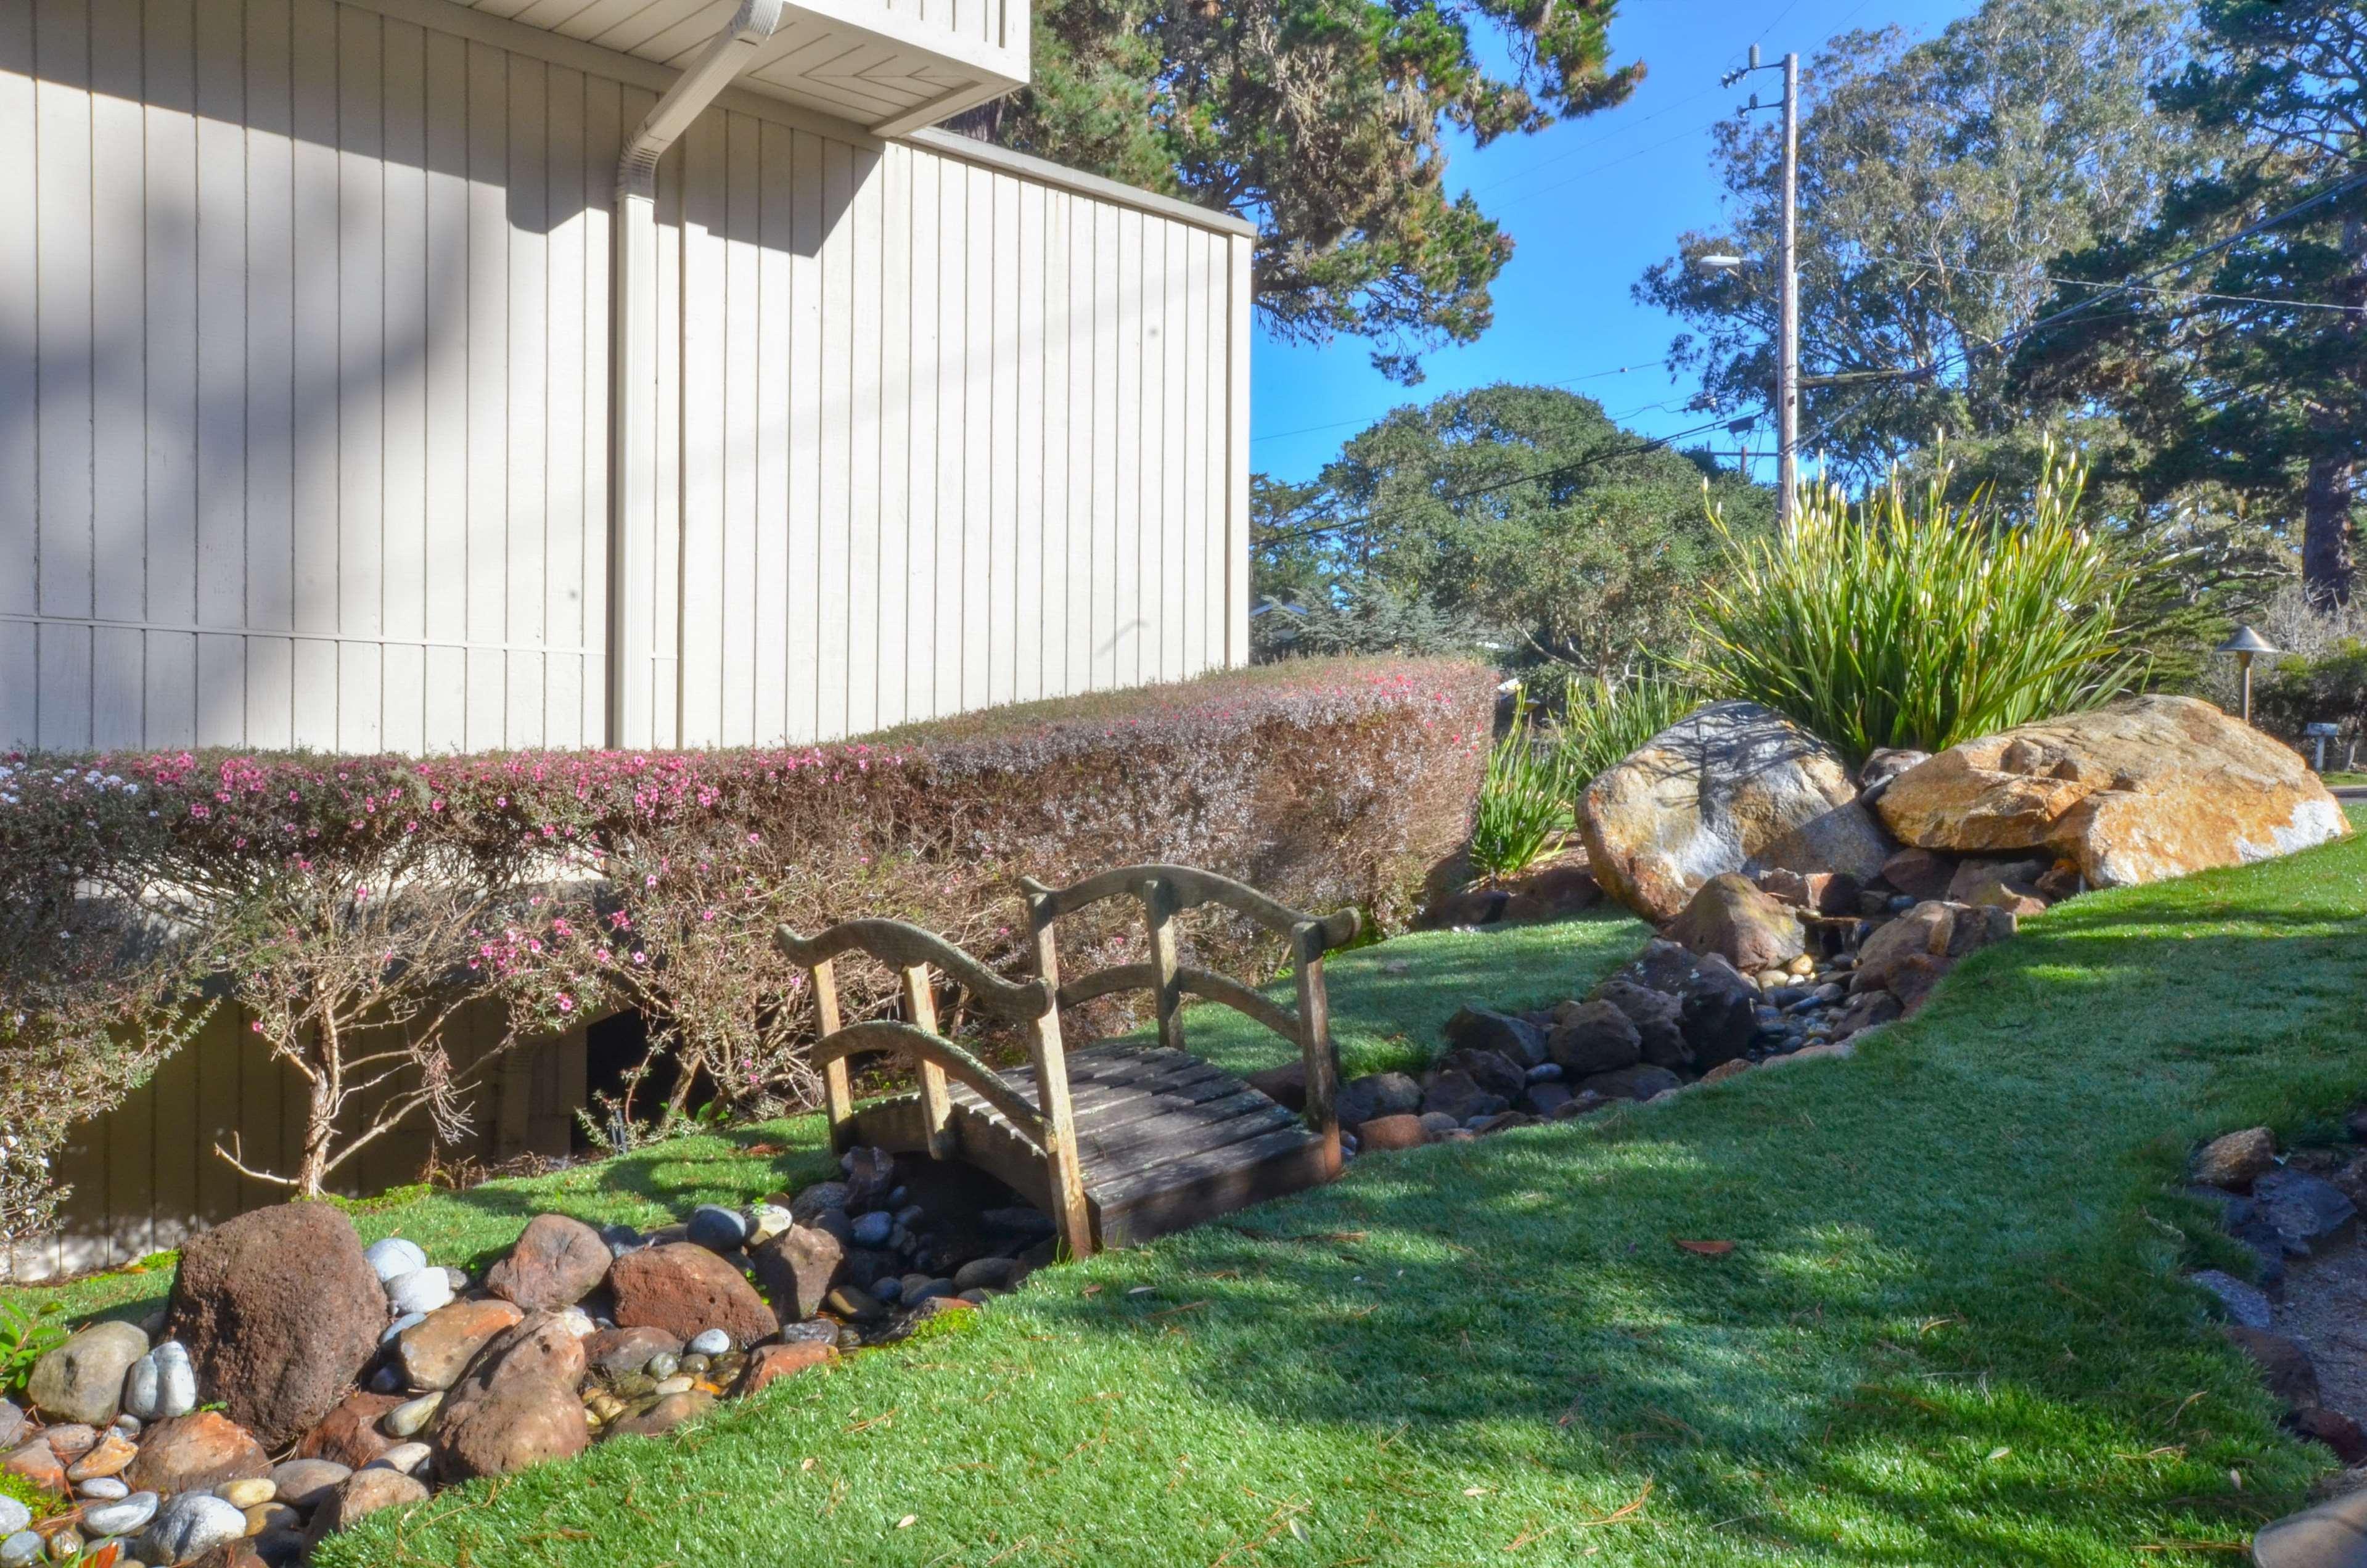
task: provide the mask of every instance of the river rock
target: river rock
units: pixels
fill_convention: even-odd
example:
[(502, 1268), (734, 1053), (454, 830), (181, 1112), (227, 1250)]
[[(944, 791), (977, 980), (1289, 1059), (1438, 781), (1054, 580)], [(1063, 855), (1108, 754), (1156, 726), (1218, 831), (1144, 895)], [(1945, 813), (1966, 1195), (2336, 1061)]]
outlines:
[(27, 1505), (5, 1494), (0, 1494), (0, 1537), (13, 1536), (29, 1527), (32, 1517), (31, 1510)]
[(474, 1357), (497, 1334), (521, 1322), (526, 1313), (516, 1305), (504, 1299), (455, 1301), (426, 1315), (398, 1336), (395, 1353), (412, 1389), (425, 1392), (449, 1389)]
[(1437, 1072), (1460, 1072), (1471, 1079), (1485, 1093), (1508, 1100), (1517, 1096), (1526, 1085), (1524, 1064), (1490, 1051), (1456, 1050), (1441, 1056), (1433, 1065)]
[(189, 1414), (198, 1404), (195, 1373), (186, 1348), (176, 1341), (167, 1340), (133, 1363), (125, 1380), (123, 1412), (143, 1422)]
[(123, 1498), (85, 1507), (82, 1520), (83, 1527), (95, 1537), (129, 1535), (147, 1526), (159, 1508), (160, 1499), (156, 1493), (142, 1491), (130, 1494)]
[(1418, 1116), (1409, 1113), (1394, 1113), (1370, 1119), (1361, 1124), (1356, 1130), (1361, 1150), (1366, 1152), (1410, 1149), (1430, 1142), (1430, 1134)]
[(21, 1441), (29, 1423), (27, 1413), (11, 1400), (0, 1397), (0, 1449), (12, 1449)]
[(787, 1229), (758, 1244), (750, 1256), (757, 1282), (782, 1322), (800, 1321), (815, 1315), (834, 1282), (847, 1249), (834, 1235), (820, 1228), (792, 1222)]
[(415, 1437), (436, 1414), (444, 1403), (444, 1393), (439, 1391), (426, 1393), (399, 1404), (386, 1414), (380, 1423), (381, 1428), (391, 1438), (402, 1439)]
[(299, 1202), (255, 1210), (226, 1221), (184, 1244), (172, 1297), (166, 1332), (187, 1347), (199, 1390), (269, 1447), (277, 1448), (296, 1438), (331, 1411), (376, 1353), (387, 1300), (346, 1216), (328, 1203)]
[(748, 1238), (748, 1227), (744, 1217), (737, 1210), (715, 1204), (704, 1204), (696, 1208), (687, 1224), (687, 1239), (692, 1243), (719, 1253), (735, 1253), (742, 1247)]
[(675, 1243), (631, 1253), (615, 1260), (607, 1278), (616, 1301), (615, 1320), (620, 1327), (647, 1326), (658, 1327), (685, 1341), (708, 1327), (719, 1327), (731, 1335), (735, 1344), (749, 1345), (766, 1339), (778, 1330), (778, 1319), (737, 1267), (715, 1253), (691, 1243)]
[(1718, 955), (1745, 973), (1784, 966), (1806, 951), (1804, 926), (1791, 906), (1763, 892), (1743, 875), (1728, 872), (1708, 879), (1662, 935), (1699, 955)]
[(295, 1507), (308, 1509), (318, 1506), (354, 1471), (349, 1467), (331, 1460), (317, 1459), (294, 1459), (276, 1466), (270, 1475), (276, 1499)]
[(117, 1416), (130, 1368), (149, 1351), (147, 1337), (136, 1325), (107, 1320), (78, 1330), (38, 1359), (26, 1388), (31, 1406), (53, 1420), (104, 1426)]
[(133, 1439), (110, 1428), (101, 1435), (96, 1445), (68, 1467), (66, 1472), (68, 1481), (77, 1483), (116, 1477), (130, 1465), (140, 1451)]
[(247, 1522), (242, 1510), (219, 1498), (198, 1492), (172, 1497), (162, 1505), (142, 1539), (139, 1550), (142, 1561), (160, 1565), (174, 1565), (193, 1562), (211, 1550), (243, 1539)]
[(391, 1468), (373, 1468), (357, 1471), (334, 1488), (317, 1506), (309, 1531), (314, 1542), (348, 1527), (370, 1514), (391, 1507), (407, 1506), (427, 1500), (427, 1487), (414, 1477)]
[(393, 1444), (379, 1426), (386, 1415), (406, 1401), (396, 1395), (359, 1392), (350, 1394), (304, 1435), (295, 1449), (298, 1459), (326, 1459), (357, 1471), (379, 1458)]
[(738, 1396), (753, 1395), (781, 1378), (837, 1358), (837, 1351), (832, 1344), (812, 1341), (802, 1341), (762, 1346), (752, 1352), (732, 1391)]
[(2258, 1213), (2274, 1228), (2290, 1252), (2304, 1254), (2345, 1236), (2353, 1225), (2358, 1211), (2349, 1198), (2332, 1183), (2304, 1171), (2287, 1167), (2262, 1174), (2252, 1184), (2252, 1199)]
[(444, 1269), (431, 1267), (404, 1275), (385, 1284), (386, 1301), (397, 1314), (428, 1314), (451, 1302), (456, 1295), (449, 1278)]
[(39, 1562), (46, 1551), (46, 1542), (43, 1537), (29, 1529), (24, 1529), (0, 1539), (0, 1568), (28, 1568)]
[(1884, 821), (1903, 842), (1929, 848), (1987, 853), (2044, 849), (2073, 861), (2091, 886), (2130, 885), (2279, 856), (2346, 835), (2350, 828), (2338, 803), (2296, 752), (2199, 699), (2151, 695), (2012, 729), (1950, 748), (1895, 779), (1877, 805)]
[(573, 1305), (597, 1287), (611, 1265), (610, 1250), (599, 1233), (583, 1221), (565, 1215), (543, 1213), (529, 1222), (508, 1256), (493, 1265), (485, 1277), (487, 1291), (528, 1312), (549, 1310)]
[(655, 1356), (664, 1354), (678, 1357), (685, 1347), (683, 1339), (658, 1328), (645, 1327), (599, 1330), (583, 1341), (589, 1365), (606, 1375), (614, 1376), (642, 1371)]
[(703, 1391), (691, 1389), (666, 1392), (644, 1413), (621, 1418), (609, 1426), (606, 1436), (660, 1436), (686, 1422), (707, 1414), (716, 1403), (715, 1396)]
[(137, 1456), (123, 1476), (133, 1488), (170, 1495), (194, 1490), (210, 1489), (233, 1480), (268, 1476), (271, 1466), (265, 1450), (253, 1434), (218, 1412), (201, 1411), (162, 1423), (143, 1435)]
[(1857, 789), (1837, 752), (1766, 708), (1738, 699), (1712, 704), (1685, 718), (1596, 778), (1581, 799), (1577, 815), (1593, 876), (1608, 894), (1659, 926), (1674, 919), (1710, 876), (1763, 867), (1847, 872), (1864, 881), (1877, 873), (1887, 847), (1856, 800)]
[(812, 1223), (815, 1216), (826, 1211), (844, 1211), (848, 1207), (851, 1190), (845, 1182), (832, 1180), (811, 1184), (796, 1194), (789, 1205), (792, 1218), (801, 1222)]
[(363, 1254), (382, 1283), (391, 1284), (397, 1278), (429, 1267), (426, 1255), (417, 1244), (401, 1237), (389, 1237), (370, 1244)]
[(1667, 1069), (1643, 1064), (1638, 1064), (1619, 1070), (1593, 1074), (1584, 1080), (1580, 1087), (1610, 1100), (1625, 1099), (1643, 1101), (1681, 1087), (1682, 1080)]
[(36, 1437), (0, 1458), (0, 1471), (48, 1492), (63, 1494), (69, 1488), (62, 1463), (46, 1437)]

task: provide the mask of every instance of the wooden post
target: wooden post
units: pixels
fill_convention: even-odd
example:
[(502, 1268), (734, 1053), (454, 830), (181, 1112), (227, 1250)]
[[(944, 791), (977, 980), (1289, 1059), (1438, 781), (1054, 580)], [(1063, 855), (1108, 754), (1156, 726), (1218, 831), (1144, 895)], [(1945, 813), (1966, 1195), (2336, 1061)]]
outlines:
[(1184, 1044), (1180, 1017), (1181, 989), (1178, 980), (1179, 964), (1174, 926), (1175, 902), (1172, 889), (1161, 879), (1147, 879), (1138, 891), (1145, 909), (1150, 960), (1155, 975), (1154, 998), (1159, 1044), (1163, 1048), (1181, 1050)]
[(1030, 1061), (1036, 1074), (1051, 1201), (1059, 1232), (1072, 1257), (1091, 1257), (1095, 1249), (1084, 1189), (1059, 1014), (1059, 966), (1053, 909), (1049, 898), (1030, 890), (1027, 898), (1036, 973), (1048, 991), (1045, 1010), (1029, 1027)]
[[(951, 1125), (951, 1104), (947, 1080), (943, 1068), (923, 1059), (918, 1065), (928, 1151), (932, 1158), (944, 1161), (957, 1155), (957, 1136)], [(937, 1033), (938, 1026), (927, 966), (913, 965), (901, 970), (903, 997), (912, 1025), (932, 1034)]]
[[(844, 1153), (853, 1144), (850, 1064), (843, 1058), (825, 1065), (825, 1105), (833, 1153)], [(841, 1028), (841, 1015), (834, 976), (834, 960), (824, 960), (811, 966), (810, 972), (816, 1004), (819, 1039), (826, 1039)]]
[(1328, 1000), (1322, 976), (1322, 941), (1319, 926), (1309, 923), (1295, 927), (1297, 999), (1306, 1084), (1304, 1117), (1307, 1126), (1322, 1139), (1326, 1147), (1323, 1158), (1327, 1177), (1337, 1175), (1342, 1163), (1336, 1105), (1338, 1062), (1329, 1027)]

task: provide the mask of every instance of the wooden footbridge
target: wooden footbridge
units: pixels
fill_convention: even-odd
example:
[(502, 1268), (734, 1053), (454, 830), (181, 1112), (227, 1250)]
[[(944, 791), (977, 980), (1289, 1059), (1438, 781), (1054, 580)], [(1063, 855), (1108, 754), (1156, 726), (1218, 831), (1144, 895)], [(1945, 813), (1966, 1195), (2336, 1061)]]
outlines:
[[(1063, 889), (1023, 881), (1036, 976), (1009, 980), (935, 934), (900, 921), (858, 918), (806, 938), (782, 926), (776, 944), (811, 974), (821, 1034), (813, 1059), (823, 1070), (834, 1146), (862, 1144), (965, 1161), (993, 1174), (1054, 1216), (1072, 1254), (1129, 1244), (1335, 1177), (1342, 1165), (1334, 1097), (1338, 1076), (1322, 971), (1323, 956), (1353, 938), (1359, 920), (1353, 909), (1319, 917), (1295, 912), (1240, 882), (1184, 866), (1139, 865), (1104, 871)], [(1306, 1108), (1297, 1115), (1185, 1049), (1181, 1008), (1187, 994), (1231, 1006), (1297, 1045), (1305, 1068)], [(1175, 921), (1184, 911), (1213, 903), (1263, 926), (1287, 940), (1297, 987), (1295, 1012), (1235, 979), (1179, 962)], [(1140, 901), (1150, 958), (1060, 983), (1055, 931), (1059, 918), (1116, 896)], [(975, 1010), (1025, 1029), (1029, 1065), (1001, 1073), (937, 1031), (934, 970), (962, 988)], [(1066, 1045), (1060, 1013), (1093, 998), (1139, 989), (1152, 994), (1156, 1040)], [(842, 1024), (832, 963), (860, 951), (901, 971), (904, 1017)], [(859, 1053), (899, 1053), (917, 1067), (918, 1089), (855, 1108), (848, 1062)]]

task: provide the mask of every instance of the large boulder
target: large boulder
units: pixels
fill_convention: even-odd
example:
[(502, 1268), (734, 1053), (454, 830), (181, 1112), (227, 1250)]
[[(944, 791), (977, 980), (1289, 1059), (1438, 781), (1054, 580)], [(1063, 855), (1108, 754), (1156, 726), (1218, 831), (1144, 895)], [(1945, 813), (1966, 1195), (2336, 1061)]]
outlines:
[(328, 1203), (299, 1202), (259, 1210), (232, 1219), (187, 1243), (182, 1250), (168, 1313), (167, 1335), (187, 1346), (202, 1398), (221, 1403), (228, 1415), (271, 1449), (282, 1448), (330, 1413), (375, 1354), (387, 1319), (387, 1295), (345, 1215)]
[(745, 1346), (771, 1337), (779, 1328), (778, 1319), (739, 1269), (717, 1254), (690, 1243), (674, 1243), (629, 1253), (614, 1260), (607, 1278), (616, 1301), (614, 1319), (619, 1327), (655, 1326), (687, 1341), (708, 1328), (719, 1328), (730, 1336), (735, 1346)]
[(2046, 850), (2073, 861), (2092, 886), (2130, 885), (2268, 858), (2343, 836), (2350, 829), (2335, 799), (2293, 750), (2198, 699), (2144, 695), (2098, 710), (2018, 727), (1950, 748), (1894, 779), (1876, 806), (1885, 823), (1903, 842), (1926, 848), (1977, 853)]
[(1793, 908), (1767, 893), (1739, 874), (1727, 871), (1705, 881), (1664, 935), (1698, 955), (1716, 954), (1745, 973), (1781, 966), (1806, 952), (1806, 932)]
[(528, 1312), (553, 1310), (575, 1304), (600, 1284), (612, 1261), (609, 1249), (598, 1232), (583, 1221), (565, 1215), (546, 1212), (529, 1222), (508, 1256), (493, 1265), (485, 1277), (487, 1291)]
[(584, 1345), (560, 1313), (538, 1313), (493, 1336), (438, 1409), (434, 1441), (439, 1473), (453, 1481), (512, 1472), (528, 1465), (581, 1452), (590, 1442), (590, 1428), (577, 1392), (587, 1369)]
[(1763, 869), (1843, 872), (1865, 881), (1878, 873), (1889, 846), (1857, 799), (1857, 788), (1840, 756), (1829, 747), (1766, 708), (1740, 700), (1706, 706), (1661, 733), (1595, 780), (1580, 802), (1579, 824), (1594, 876), (1607, 893), (1659, 926), (1676, 918), (1702, 884), (1719, 873)]

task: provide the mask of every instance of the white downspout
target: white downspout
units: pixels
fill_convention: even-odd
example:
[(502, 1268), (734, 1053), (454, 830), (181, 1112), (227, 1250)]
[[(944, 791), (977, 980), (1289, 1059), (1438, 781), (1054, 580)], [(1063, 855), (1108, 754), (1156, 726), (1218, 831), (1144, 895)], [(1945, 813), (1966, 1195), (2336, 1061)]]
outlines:
[(675, 81), (624, 146), (617, 171), (612, 293), (614, 320), (611, 400), (612, 483), (610, 506), (607, 741), (613, 748), (652, 744), (653, 605), (650, 597), (657, 517), (658, 360), (657, 233), (654, 202), (657, 166), (667, 149), (749, 64), (780, 23), (785, 0), (741, 0), (736, 14), (697, 61)]

